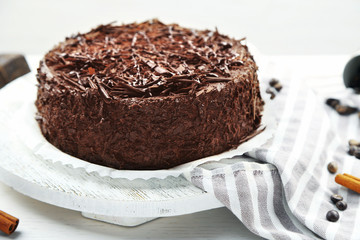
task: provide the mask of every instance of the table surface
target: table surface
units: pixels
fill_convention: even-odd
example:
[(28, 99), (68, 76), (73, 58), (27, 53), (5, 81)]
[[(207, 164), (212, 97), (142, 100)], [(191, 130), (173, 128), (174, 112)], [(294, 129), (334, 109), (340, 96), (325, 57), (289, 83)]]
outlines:
[[(53, 240), (67, 239), (89, 240), (98, 239), (106, 240), (115, 239), (218, 239), (261, 239), (249, 232), (245, 227), (231, 212), (224, 208), (175, 217), (160, 218), (134, 228), (124, 227), (100, 222), (85, 218), (78, 212), (57, 207), (32, 199), (17, 192), (0, 182), (0, 208), (21, 219), (18, 229), (8, 239), (24, 240), (53, 239)], [(0, 240), (7, 235), (0, 232)]]

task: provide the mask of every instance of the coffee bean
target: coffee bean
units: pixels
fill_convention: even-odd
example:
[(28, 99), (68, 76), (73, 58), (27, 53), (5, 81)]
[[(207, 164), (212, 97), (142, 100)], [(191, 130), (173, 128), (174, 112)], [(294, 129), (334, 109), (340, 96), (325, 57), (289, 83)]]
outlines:
[(337, 202), (344, 200), (343, 199), (343, 197), (341, 195), (337, 194), (333, 194), (333, 196), (332, 194), (330, 198), (331, 200), (335, 205)]
[(354, 146), (350, 146), (348, 151), (349, 155), (354, 156), (356, 151), (357, 153), (359, 151), (358, 147)]
[(278, 83), (273, 86), (276, 90), (276, 91), (280, 92), (282, 88), (282, 85), (279, 83)]
[(274, 78), (272, 78), (269, 83), (269, 84), (271, 87), (275, 87), (276, 84), (279, 84), (279, 80), (278, 80)]
[(340, 104), (340, 101), (337, 99), (333, 98), (329, 98), (326, 100), (326, 104), (331, 107), (335, 109), (336, 106)]
[(329, 221), (334, 222), (338, 221), (339, 217), (339, 213), (335, 210), (330, 210), (332, 211), (328, 211), (328, 213), (326, 215), (326, 219)]
[(358, 110), (357, 108), (343, 105), (336, 105), (335, 110), (341, 115), (350, 115), (359, 111)]
[(276, 95), (275, 94), (270, 88), (267, 88), (266, 91), (266, 93), (270, 94), (270, 98), (271, 100), (275, 98)]
[(331, 162), (327, 165), (328, 172), (329, 171), (331, 173), (336, 173), (338, 169), (338, 165), (337, 162), (333, 161)]
[(353, 139), (350, 139), (348, 143), (350, 147), (351, 146), (354, 146), (359, 147), (360, 146), (360, 142), (357, 141)]
[(336, 206), (339, 210), (343, 211), (347, 209), (347, 203), (346, 202), (341, 200), (342, 201), (338, 201), (336, 204)]
[(335, 110), (341, 115), (346, 113), (347, 109), (347, 107), (342, 105), (336, 105)]

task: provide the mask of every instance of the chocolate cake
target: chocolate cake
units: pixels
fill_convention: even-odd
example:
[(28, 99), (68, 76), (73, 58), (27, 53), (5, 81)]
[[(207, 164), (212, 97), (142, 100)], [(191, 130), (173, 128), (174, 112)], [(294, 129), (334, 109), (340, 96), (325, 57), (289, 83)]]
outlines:
[(112, 24), (102, 25), (84, 34), (78, 34), (67, 39), (46, 54), (40, 64), (37, 76), (39, 84), (36, 104), (38, 111), (37, 119), (43, 134), (47, 140), (62, 151), (86, 161), (118, 169), (166, 169), (198, 159), (220, 153), (235, 147), (256, 134), (261, 121), (261, 112), (264, 104), (260, 95), (255, 62), (246, 45), (240, 40), (233, 39), (214, 31), (205, 30), (201, 31), (184, 28), (176, 24), (166, 25), (157, 20), (117, 26)]

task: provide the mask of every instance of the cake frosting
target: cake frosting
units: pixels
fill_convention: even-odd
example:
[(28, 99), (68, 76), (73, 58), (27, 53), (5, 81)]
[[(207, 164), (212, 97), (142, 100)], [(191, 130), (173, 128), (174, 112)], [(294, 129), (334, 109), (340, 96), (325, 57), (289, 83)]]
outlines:
[(61, 150), (86, 161), (118, 169), (166, 169), (201, 158), (217, 154), (235, 147), (255, 135), (261, 122), (261, 112), (264, 104), (260, 95), (256, 64), (246, 45), (240, 40), (233, 39), (214, 31), (205, 30), (201, 31), (184, 28), (176, 24), (166, 25), (156, 20), (117, 26), (112, 24), (102, 25), (84, 34), (78, 34), (67, 39), (48, 52), (40, 63), (37, 76), (39, 84), (36, 105), (38, 110), (37, 118), (41, 131), (48, 141)]

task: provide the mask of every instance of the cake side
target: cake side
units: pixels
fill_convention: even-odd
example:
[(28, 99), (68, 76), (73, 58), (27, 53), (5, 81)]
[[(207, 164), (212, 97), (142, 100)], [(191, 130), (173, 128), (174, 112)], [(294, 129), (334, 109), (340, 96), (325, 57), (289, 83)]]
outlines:
[[(39, 91), (36, 103), (41, 131), (48, 141), (63, 151), (87, 161), (119, 169), (162, 169), (171, 167), (228, 150), (238, 145), (254, 133), (260, 124), (263, 102), (260, 95), (256, 72), (257, 68), (247, 48), (239, 42), (217, 33), (210, 35), (208, 31), (196, 32), (173, 25), (165, 25), (157, 21), (126, 25), (121, 27), (103, 26), (89, 33), (69, 39), (55, 48), (46, 55), (38, 70)], [(181, 57), (169, 61), (170, 53), (165, 53), (166, 49), (157, 50), (163, 45), (151, 45), (154, 35), (141, 44), (147, 47), (136, 47), (146, 53), (126, 59), (125, 53), (135, 40), (134, 36), (139, 32), (144, 31), (146, 36), (163, 31), (168, 31), (161, 37), (172, 43), (171, 49), (178, 55), (188, 53), (187, 49), (179, 50), (179, 46), (190, 47), (191, 58)], [(123, 32), (128, 28), (135, 29), (120, 46), (108, 46), (116, 31)], [(193, 40), (218, 35), (208, 43), (192, 43)], [(90, 35), (98, 37), (92, 40), (81, 46), (81, 39)], [(101, 64), (94, 64), (94, 62), (103, 60)], [(94, 53), (106, 51), (104, 55)], [(151, 58), (150, 54), (159, 55)], [(180, 34), (188, 36), (183, 38)]]

